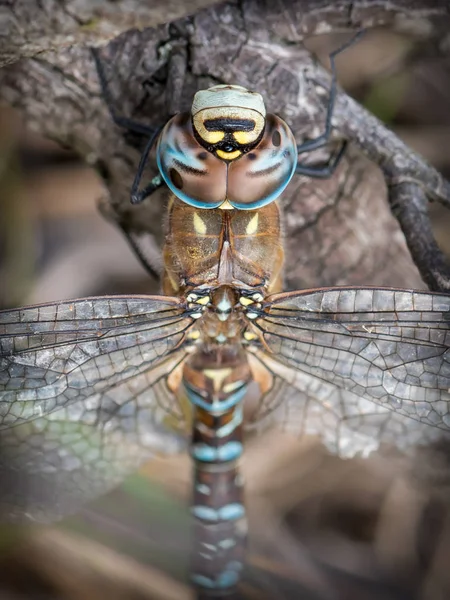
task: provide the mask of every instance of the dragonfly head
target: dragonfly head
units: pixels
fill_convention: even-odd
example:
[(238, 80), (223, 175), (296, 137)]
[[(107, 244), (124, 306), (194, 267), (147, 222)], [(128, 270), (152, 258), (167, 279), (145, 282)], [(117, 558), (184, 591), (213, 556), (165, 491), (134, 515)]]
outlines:
[(280, 196), (294, 174), (297, 163), (297, 145), (291, 129), (281, 118), (266, 112), (262, 96), (237, 85), (219, 85), (196, 93), (192, 104), (191, 113), (179, 113), (167, 122), (158, 139), (156, 151), (157, 164), (161, 175), (170, 190), (176, 197), (194, 207), (204, 209), (221, 209), (256, 210), (270, 203)]
[(224, 160), (234, 160), (255, 146), (260, 140), (264, 130), (266, 111), (262, 96), (258, 93), (250, 91), (239, 85), (217, 85), (205, 90), (196, 92), (192, 105), (191, 112), (194, 130), (198, 140), (208, 151), (213, 152), (220, 158)]

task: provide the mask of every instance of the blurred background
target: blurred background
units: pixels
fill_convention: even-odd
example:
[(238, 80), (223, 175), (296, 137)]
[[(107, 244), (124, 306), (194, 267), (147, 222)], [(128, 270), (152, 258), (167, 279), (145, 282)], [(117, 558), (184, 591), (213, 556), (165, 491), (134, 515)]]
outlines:
[[(403, 457), (342, 461), (329, 455), (314, 441), (297, 442), (271, 432), (270, 437), (249, 441), (244, 462), (252, 542), (246, 598), (423, 598), (431, 600), (450, 598), (450, 519), (446, 481), (418, 486)], [(155, 293), (158, 289), (145, 272), (120, 233), (96, 209), (105, 192), (98, 175), (70, 152), (26, 129), (14, 109), (0, 107), (0, 308), (8, 308), (25, 304), (108, 293)], [(0, 544), (0, 598), (189, 598), (185, 577), (188, 567), (188, 509), (190, 466), (187, 457), (153, 461), (116, 491), (85, 509), (83, 513), (51, 528), (5, 533)], [(450, 59), (429, 57), (426, 43), (384, 30), (374, 30), (337, 58), (338, 79), (343, 88), (373, 112), (444, 175), (450, 178)], [(450, 212), (434, 204), (429, 205), (439, 245), (450, 255)], [(344, 37), (337, 35), (311, 38), (306, 44), (326, 65), (329, 52), (340, 45)], [(254, 580), (263, 581), (262, 588), (251, 587)]]

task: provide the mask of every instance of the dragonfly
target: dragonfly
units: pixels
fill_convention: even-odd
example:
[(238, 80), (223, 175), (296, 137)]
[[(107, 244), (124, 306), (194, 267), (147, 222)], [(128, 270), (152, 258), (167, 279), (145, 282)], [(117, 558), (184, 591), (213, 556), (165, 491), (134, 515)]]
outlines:
[[(243, 480), (239, 465), (246, 432), (259, 432), (273, 425), (296, 435), (319, 435), (328, 449), (344, 457), (369, 454), (385, 442), (404, 449), (437, 441), (450, 433), (450, 295), (392, 288), (344, 287), (283, 292), (282, 192), (296, 172), (311, 174), (312, 167), (297, 164), (300, 150), (289, 127), (280, 117), (266, 113), (262, 96), (237, 85), (218, 85), (196, 93), (190, 113), (174, 115), (147, 146), (141, 167), (155, 141), (160, 178), (169, 189), (162, 295), (92, 297), (0, 311), (0, 511), (3, 519), (50, 521), (75, 511), (82, 504), (116, 486), (126, 475), (153, 456), (189, 451), (193, 465), (193, 540), (191, 578), (199, 598), (231, 596), (239, 584), (244, 564), (247, 533)], [(140, 202), (161, 182), (154, 182), (134, 195)], [(304, 144), (309, 151), (328, 139), (321, 136)], [(339, 158), (318, 172), (319, 178), (334, 170)]]

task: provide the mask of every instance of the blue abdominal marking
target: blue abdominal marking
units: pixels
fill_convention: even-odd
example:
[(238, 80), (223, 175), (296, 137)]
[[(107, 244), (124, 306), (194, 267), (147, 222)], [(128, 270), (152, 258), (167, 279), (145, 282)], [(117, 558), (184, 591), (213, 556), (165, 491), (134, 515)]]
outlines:
[(234, 413), (233, 417), (230, 422), (215, 431), (215, 435), (219, 438), (225, 437), (233, 432), (238, 426), (242, 424), (243, 420), (243, 414), (242, 407), (237, 407)]
[(233, 503), (224, 506), (218, 509), (214, 509), (209, 507), (199, 505), (191, 507), (191, 511), (194, 516), (201, 520), (213, 523), (221, 521), (230, 521), (245, 517), (245, 507), (240, 503)]
[(240, 573), (243, 564), (237, 561), (233, 561), (229, 563), (224, 571), (218, 575), (217, 579), (212, 579), (202, 575), (193, 574), (191, 577), (192, 581), (196, 584), (211, 589), (225, 589), (234, 586), (239, 581)]
[(227, 462), (236, 459), (241, 456), (243, 448), (242, 442), (230, 442), (218, 447), (213, 447), (206, 444), (193, 444), (191, 448), (191, 455), (196, 459), (203, 462)]
[(211, 487), (205, 484), (199, 483), (201, 484), (199, 484), (195, 486), (198, 492), (199, 492), (204, 495), (210, 495), (211, 493)]
[(248, 386), (244, 385), (235, 392), (231, 393), (227, 398), (222, 401), (213, 401), (213, 403), (206, 402), (200, 395), (195, 392), (184, 382), (185, 390), (189, 400), (192, 404), (214, 415), (221, 414), (227, 410), (237, 405), (241, 401), (245, 394)]
[(229, 538), (231, 539), (224, 539), (219, 542), (218, 545), (219, 546), (223, 549), (229, 549), (237, 545), (235, 544), (237, 543), (235, 539)]

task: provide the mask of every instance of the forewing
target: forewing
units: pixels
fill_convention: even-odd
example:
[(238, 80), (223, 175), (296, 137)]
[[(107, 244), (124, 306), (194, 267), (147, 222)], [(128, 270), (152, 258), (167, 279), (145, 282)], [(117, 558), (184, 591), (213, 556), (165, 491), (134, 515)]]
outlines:
[(50, 520), (74, 511), (80, 504), (112, 487), (153, 453), (171, 453), (184, 447), (184, 439), (168, 425), (180, 416), (174, 396), (167, 386), (165, 377), (185, 359), (184, 337), (192, 322), (180, 300), (163, 297), (123, 297), (115, 296), (54, 303), (0, 312), (0, 508), (2, 517)]
[[(438, 428), (450, 429), (450, 295), (389, 289), (339, 288), (274, 295), (270, 298), (253, 322), (261, 332), (264, 342), (276, 360), (292, 368), (305, 378), (312, 376), (318, 381), (353, 394), (355, 399), (367, 399), (379, 406)], [(352, 400), (358, 413), (358, 401)]]

